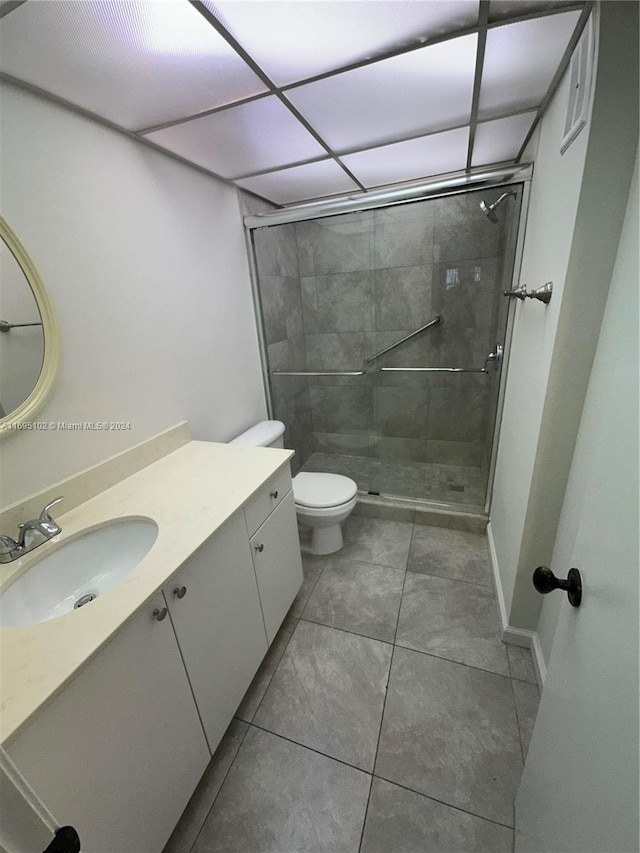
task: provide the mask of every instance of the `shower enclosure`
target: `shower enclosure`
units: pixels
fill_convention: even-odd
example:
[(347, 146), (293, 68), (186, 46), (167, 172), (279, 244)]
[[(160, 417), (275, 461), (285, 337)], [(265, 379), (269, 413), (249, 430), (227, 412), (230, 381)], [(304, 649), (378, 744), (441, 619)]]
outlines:
[[(477, 511), (485, 508), (496, 424), (510, 300), (501, 294), (512, 287), (522, 188), (519, 184), (250, 229), (272, 416), (286, 423), (285, 446), (295, 449), (294, 470), (339, 472), (355, 479), (360, 492)], [(490, 207), (507, 190), (499, 206)]]

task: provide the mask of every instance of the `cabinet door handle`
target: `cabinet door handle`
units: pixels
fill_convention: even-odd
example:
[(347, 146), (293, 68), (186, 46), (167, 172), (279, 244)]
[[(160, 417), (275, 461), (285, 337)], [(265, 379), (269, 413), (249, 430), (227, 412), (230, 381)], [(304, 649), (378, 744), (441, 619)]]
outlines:
[(182, 599), (186, 594), (186, 586), (183, 585), (183, 586), (178, 587), (177, 585), (173, 590), (173, 595), (179, 599)]
[(277, 499), (278, 497), (278, 490), (273, 490), (275, 491), (270, 492), (270, 497)]
[(264, 549), (264, 544), (262, 544), (254, 546), (256, 551), (260, 552), (261, 553)]
[(160, 622), (166, 618), (168, 612), (166, 606), (161, 608), (155, 608), (152, 614), (155, 620)]

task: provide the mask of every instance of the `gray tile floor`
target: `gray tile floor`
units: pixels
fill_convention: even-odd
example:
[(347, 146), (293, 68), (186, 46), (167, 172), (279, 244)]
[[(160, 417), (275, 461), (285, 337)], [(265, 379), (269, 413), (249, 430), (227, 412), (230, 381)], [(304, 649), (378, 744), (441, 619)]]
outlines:
[(337, 554), (325, 557), (304, 556), (305, 583), (164, 853), (510, 853), (513, 848), (513, 803), (540, 698), (529, 650), (502, 645), (484, 535), (353, 515), (345, 524), (345, 548)]
[(484, 505), (486, 485), (486, 472), (476, 467), (448, 464), (413, 462), (390, 459), (379, 459), (371, 457), (343, 455), (314, 452), (302, 467), (302, 471), (318, 471), (343, 474), (355, 480), (361, 492), (372, 492), (384, 495), (463, 506), (467, 509), (472, 507), (481, 509)]

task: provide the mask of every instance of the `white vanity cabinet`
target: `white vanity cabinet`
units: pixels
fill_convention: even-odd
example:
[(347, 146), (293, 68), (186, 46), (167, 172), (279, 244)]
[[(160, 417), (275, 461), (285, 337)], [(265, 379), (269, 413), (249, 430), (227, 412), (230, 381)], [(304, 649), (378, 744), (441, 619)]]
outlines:
[[(300, 549), (293, 493), (289, 490), (282, 499), (278, 496), (278, 504), (253, 534), (250, 539), (252, 554), (269, 646), (273, 640), (295, 597), (301, 586), (303, 578)], [(252, 527), (248, 522), (248, 530)]]
[[(162, 585), (160, 589), (119, 628), (87, 664), (60, 690), (7, 745), (7, 752), (22, 775), (60, 824), (72, 824), (79, 832), (83, 853), (160, 853), (198, 783), (302, 583), (302, 570), (289, 466), (281, 466), (244, 504), (237, 507)], [(98, 608), (107, 606), (106, 595), (93, 606), (98, 620)], [(55, 633), (54, 620), (48, 628)]]
[(244, 695), (267, 650), (267, 643), (255, 576), (246, 534), (243, 514), (241, 509), (201, 546), (163, 589), (177, 638), (211, 752), (215, 750)]
[(170, 620), (153, 617), (154, 608), (162, 612), (164, 601), (159, 593), (141, 608), (88, 664), (6, 748), (12, 761), (61, 825), (72, 824), (79, 831), (83, 853), (150, 853), (161, 851), (211, 758)]

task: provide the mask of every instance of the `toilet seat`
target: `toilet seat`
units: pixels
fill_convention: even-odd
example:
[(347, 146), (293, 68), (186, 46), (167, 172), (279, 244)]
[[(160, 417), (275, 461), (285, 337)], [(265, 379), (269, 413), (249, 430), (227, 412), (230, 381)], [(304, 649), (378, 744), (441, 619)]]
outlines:
[(343, 475), (320, 472), (301, 472), (292, 479), (295, 505), (312, 509), (327, 509), (335, 507), (340, 507), (354, 499), (357, 493), (357, 484), (349, 478)]

